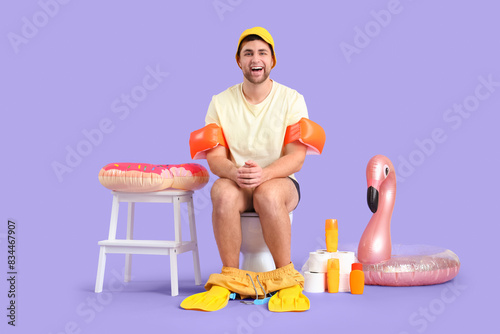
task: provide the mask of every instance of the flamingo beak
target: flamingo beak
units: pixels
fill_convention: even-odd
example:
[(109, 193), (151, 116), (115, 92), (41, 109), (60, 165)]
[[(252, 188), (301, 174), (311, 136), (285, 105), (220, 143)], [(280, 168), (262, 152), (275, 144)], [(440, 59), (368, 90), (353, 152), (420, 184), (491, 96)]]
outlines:
[(368, 205), (373, 214), (374, 213), (377, 211), (378, 207), (379, 192), (378, 191), (375, 187), (371, 186), (368, 188), (367, 195), (367, 199)]

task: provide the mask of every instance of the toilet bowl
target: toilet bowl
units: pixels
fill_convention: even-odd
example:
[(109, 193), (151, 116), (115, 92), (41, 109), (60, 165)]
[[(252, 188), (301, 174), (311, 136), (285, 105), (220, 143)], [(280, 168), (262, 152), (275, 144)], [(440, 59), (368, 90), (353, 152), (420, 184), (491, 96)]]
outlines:
[[(241, 214), (241, 222), (242, 242), (240, 251), (242, 255), (243, 259), (240, 269), (256, 272), (264, 272), (276, 269), (273, 257), (266, 244), (264, 239), (259, 216), (256, 212), (245, 212)], [(293, 212), (289, 212), (290, 222), (292, 224)]]

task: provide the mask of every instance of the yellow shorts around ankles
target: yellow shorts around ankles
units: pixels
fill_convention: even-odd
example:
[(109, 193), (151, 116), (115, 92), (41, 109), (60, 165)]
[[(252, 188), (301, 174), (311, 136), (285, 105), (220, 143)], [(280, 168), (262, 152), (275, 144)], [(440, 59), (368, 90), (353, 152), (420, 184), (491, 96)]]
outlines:
[[(223, 267), (220, 274), (211, 274), (205, 286), (206, 291), (210, 290), (213, 285), (223, 287), (240, 295), (240, 299), (251, 298), (256, 298), (255, 293), (255, 289), (257, 289), (258, 299), (264, 298), (266, 293), (272, 292), (298, 285), (303, 289), (304, 283), (304, 278), (298, 271), (294, 269), (293, 262), (288, 265), (268, 272), (255, 272), (242, 270), (230, 267)], [(260, 282), (265, 291), (264, 292), (258, 282)]]

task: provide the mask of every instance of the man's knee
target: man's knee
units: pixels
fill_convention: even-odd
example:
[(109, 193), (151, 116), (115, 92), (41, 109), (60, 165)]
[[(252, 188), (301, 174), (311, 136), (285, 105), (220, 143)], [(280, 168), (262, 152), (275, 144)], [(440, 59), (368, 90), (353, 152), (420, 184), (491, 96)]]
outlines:
[(241, 195), (237, 185), (233, 181), (224, 178), (220, 178), (214, 182), (211, 191), (211, 197), (214, 208), (215, 209), (225, 210), (229, 208), (235, 207), (235, 204), (238, 200)]
[(270, 183), (266, 182), (257, 187), (254, 192), (253, 197), (253, 201), (254, 207), (256, 212), (270, 211), (274, 211), (285, 205), (285, 200), (284, 196), (283, 191), (274, 185)]

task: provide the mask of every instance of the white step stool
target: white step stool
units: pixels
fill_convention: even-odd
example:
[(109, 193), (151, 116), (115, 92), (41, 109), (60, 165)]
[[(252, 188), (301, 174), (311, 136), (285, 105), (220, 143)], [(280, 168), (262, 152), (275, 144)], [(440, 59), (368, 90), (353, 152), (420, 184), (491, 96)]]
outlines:
[[(192, 250), (195, 278), (195, 285), (201, 285), (201, 276), (196, 231), (193, 198), (193, 191), (175, 190), (164, 190), (166, 191), (139, 193), (112, 191), (113, 200), (108, 240), (99, 241), (100, 250), (95, 290), (96, 294), (102, 292), (106, 259), (106, 254), (115, 253), (126, 254), (125, 267), (125, 274), (124, 281), (129, 283), (131, 275), (131, 260), (132, 254), (170, 255), (171, 289), (171, 296), (178, 296), (178, 284), (177, 255)], [(173, 203), (174, 215), (175, 241), (157, 240), (133, 240), (134, 212), (136, 202)], [(128, 209), (127, 230), (126, 239), (116, 239), (119, 205), (120, 202), (128, 202)], [(180, 203), (187, 202), (191, 241), (182, 241), (181, 224), (181, 214)]]

